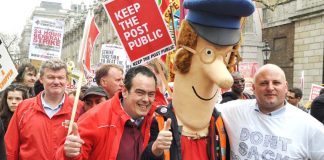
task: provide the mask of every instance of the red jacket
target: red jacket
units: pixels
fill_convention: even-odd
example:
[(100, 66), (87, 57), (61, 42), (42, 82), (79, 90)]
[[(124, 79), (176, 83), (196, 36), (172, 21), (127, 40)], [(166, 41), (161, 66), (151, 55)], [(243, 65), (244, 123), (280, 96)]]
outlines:
[[(55, 159), (64, 159), (83, 160), (87, 159), (92, 160), (116, 160), (119, 149), (119, 147), (124, 130), (125, 122), (132, 118), (123, 110), (120, 100), (121, 93), (118, 94), (115, 94), (112, 98), (92, 108), (82, 115), (78, 121), (78, 128), (81, 139), (83, 139), (85, 143), (81, 146), (81, 153), (78, 157), (72, 158), (65, 157), (64, 152), (63, 146), (60, 147), (56, 154)], [(149, 136), (151, 122), (153, 114), (149, 114), (145, 118), (141, 127), (141, 131), (144, 136)], [(152, 113), (153, 113), (157, 105), (152, 105), (153, 109)], [(144, 148), (146, 147), (144, 142)]]
[[(75, 159), (103, 160), (116, 160), (122, 135), (124, 130), (124, 126), (127, 120), (132, 119), (123, 109), (119, 97), (122, 94), (115, 94), (112, 98), (92, 108), (82, 115), (78, 121), (78, 128), (81, 139), (83, 139), (85, 143), (81, 146), (81, 153), (78, 157), (72, 158)], [(61, 146), (57, 152), (55, 159), (62, 159), (63, 156), (65, 160), (68, 159), (64, 154), (63, 146)]]
[[(47, 116), (43, 108), (41, 101), (41, 93), (35, 97), (25, 100), (21, 102), (14, 113), (5, 136), (5, 140), (7, 159), (10, 160), (32, 160), (30, 159), (39, 160), (46, 160), (53, 159), (57, 149), (62, 142), (65, 138), (67, 134), (67, 128), (63, 127), (62, 124), (65, 120), (70, 120), (71, 114), (72, 109), (74, 100), (67, 97), (69, 96), (65, 94), (65, 99), (62, 107), (59, 112), (54, 115), (51, 119)], [(82, 105), (80, 102), (78, 106), (78, 111), (76, 115), (76, 120), (79, 115), (79, 111)]]

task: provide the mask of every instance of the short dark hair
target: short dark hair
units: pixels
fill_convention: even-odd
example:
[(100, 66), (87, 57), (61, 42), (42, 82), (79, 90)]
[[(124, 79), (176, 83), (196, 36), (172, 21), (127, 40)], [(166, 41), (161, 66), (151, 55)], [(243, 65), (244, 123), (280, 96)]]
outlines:
[(128, 70), (125, 76), (124, 83), (125, 87), (129, 92), (132, 86), (132, 81), (134, 77), (138, 74), (140, 74), (144, 75), (148, 77), (153, 77), (155, 81), (155, 85), (157, 85), (157, 79), (154, 73), (148, 68), (144, 66), (135, 66), (137, 67), (133, 67)]
[(119, 70), (123, 73), (124, 73), (123, 68), (121, 66), (114, 64), (102, 64), (95, 72), (95, 80), (98, 86), (100, 86), (100, 82), (101, 78), (107, 75), (108, 75), (108, 73), (111, 68), (115, 68)]
[(295, 97), (293, 98), (302, 98), (303, 94), (301, 89), (297, 88), (292, 88), (288, 90), (290, 91), (288, 92), (291, 92), (295, 94)]
[(24, 76), (26, 71), (32, 71), (36, 74), (35, 75), (37, 74), (37, 70), (35, 66), (30, 63), (25, 63), (19, 66), (17, 72), (18, 72), (18, 76), (17, 74), (15, 81), (16, 79), (16, 82), (22, 83), (24, 78)]
[(43, 85), (40, 81), (39, 79), (35, 82), (34, 87), (34, 91), (36, 96), (37, 95), (42, 91), (44, 90), (44, 86)]

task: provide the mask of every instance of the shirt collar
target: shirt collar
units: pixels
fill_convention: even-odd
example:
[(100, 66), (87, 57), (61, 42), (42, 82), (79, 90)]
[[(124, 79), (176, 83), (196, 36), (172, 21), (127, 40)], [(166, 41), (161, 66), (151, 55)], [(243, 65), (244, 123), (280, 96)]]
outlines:
[(44, 91), (41, 95), (41, 101), (44, 108), (52, 110), (56, 110), (62, 107), (64, 102), (65, 96), (64, 94), (59, 104), (54, 108), (53, 108), (46, 102), (44, 98), (45, 94), (45, 93)]
[[(284, 102), (284, 106), (283, 106), (278, 109), (267, 114), (264, 114), (265, 115), (272, 116), (276, 116), (281, 114), (285, 112), (286, 108), (286, 103), (287, 105), (286, 99)], [(261, 112), (257, 103), (256, 101), (255, 110), (254, 108), (255, 111), (260, 113), (262, 114), (264, 113)]]

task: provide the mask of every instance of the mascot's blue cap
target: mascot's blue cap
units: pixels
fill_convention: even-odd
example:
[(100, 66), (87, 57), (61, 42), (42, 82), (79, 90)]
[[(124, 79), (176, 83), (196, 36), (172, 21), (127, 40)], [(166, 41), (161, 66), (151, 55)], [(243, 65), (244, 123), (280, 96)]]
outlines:
[(242, 17), (246, 17), (250, 15), (254, 12), (255, 8), (254, 3), (250, 0), (184, 0), (183, 6), (189, 10), (186, 18), (192, 26), (199, 36), (214, 44), (221, 45), (233, 45), (238, 43), (240, 39), (240, 21)]

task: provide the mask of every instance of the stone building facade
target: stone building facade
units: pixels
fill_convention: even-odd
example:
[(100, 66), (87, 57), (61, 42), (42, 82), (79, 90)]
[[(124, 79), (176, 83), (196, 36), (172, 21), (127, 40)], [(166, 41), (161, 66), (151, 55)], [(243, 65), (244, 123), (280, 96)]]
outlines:
[[(261, 22), (259, 19), (260, 15), (256, 11), (253, 15), (247, 18), (246, 26), (244, 31), (243, 38), (244, 40), (241, 47), (240, 51), (243, 58), (243, 62), (256, 62), (261, 65), (263, 64), (261, 51), (263, 46), (261, 34)], [(98, 26), (100, 33), (98, 37), (94, 46), (94, 50), (93, 55), (91, 58), (91, 64), (98, 64), (100, 55), (101, 45), (109, 43), (110, 44), (121, 44), (115, 31), (101, 3), (105, 0), (101, 0), (93, 4), (88, 10), (93, 10), (95, 16), (95, 20)], [(65, 19), (66, 27), (66, 31), (64, 36), (63, 47), (63, 59), (66, 61), (72, 61), (76, 62), (77, 58), (77, 53), (79, 49), (80, 40), (82, 39), (82, 32), (86, 14), (87, 11), (82, 11), (82, 15), (79, 15), (76, 19), (76, 17), (71, 16)], [(72, 27), (69, 27), (71, 23), (73, 23)], [(260, 12), (263, 12), (259, 7)]]
[(274, 11), (265, 10), (263, 15), (264, 19), (263, 40), (268, 40), (273, 51), (270, 60), (271, 63), (277, 64), (284, 69), (288, 79), (289, 87), (302, 87), (300, 84), (300, 79), (303, 71), (304, 73), (304, 101), (308, 100), (311, 87), (311, 84), (316, 84), (320, 85), (323, 84), (323, 66), (324, 38), (324, 0), (290, 0), (285, 3), (279, 4)]
[(65, 20), (65, 28), (66, 26), (63, 43), (62, 59), (66, 61), (72, 61), (76, 63), (78, 59), (78, 53), (80, 44), (83, 34), (84, 23), (86, 18), (87, 12), (93, 11), (95, 18), (95, 20), (100, 32), (94, 45), (93, 55), (91, 57), (91, 64), (98, 64), (100, 56), (101, 49), (101, 45), (106, 43), (115, 44), (120, 44), (117, 34), (116, 34), (112, 25), (108, 18), (102, 5), (100, 4), (104, 1), (97, 1), (91, 6), (87, 9), (82, 9), (78, 15), (69, 15)]
[[(93, 55), (91, 58), (91, 64), (95, 65), (99, 63), (100, 53), (102, 44), (121, 44), (117, 35), (104, 9), (102, 3), (106, 0), (100, 0), (98, 1), (94, 1), (91, 6), (86, 6), (83, 4), (73, 4), (70, 10), (62, 12), (61, 4), (57, 4), (52, 2), (42, 2), (39, 8), (36, 9), (31, 17), (35, 16), (39, 16), (57, 18), (57, 16), (65, 21), (65, 25), (62, 52), (61, 58), (66, 62), (72, 61), (76, 64), (78, 60), (78, 53), (83, 33), (84, 24), (86, 17), (88, 11), (93, 11), (94, 13), (96, 23), (100, 31), (100, 33), (94, 45), (94, 50)], [(261, 34), (262, 34), (262, 30), (260, 18), (262, 13), (262, 9), (258, 8), (258, 11), (251, 16), (246, 19), (246, 25), (242, 37), (243, 37), (243, 41), (240, 49), (240, 53), (243, 59), (243, 62), (254, 62), (259, 63), (260, 67), (263, 63), (261, 51), (263, 46)], [(22, 34), (23, 39), (21, 42), (21, 47), (23, 52), (26, 53), (26, 57), (28, 57), (28, 53), (31, 34), (31, 23), (29, 23), (25, 26), (25, 30)], [(54, 5), (54, 9), (45, 8), (47, 6), (51, 6), (49, 5)]]

